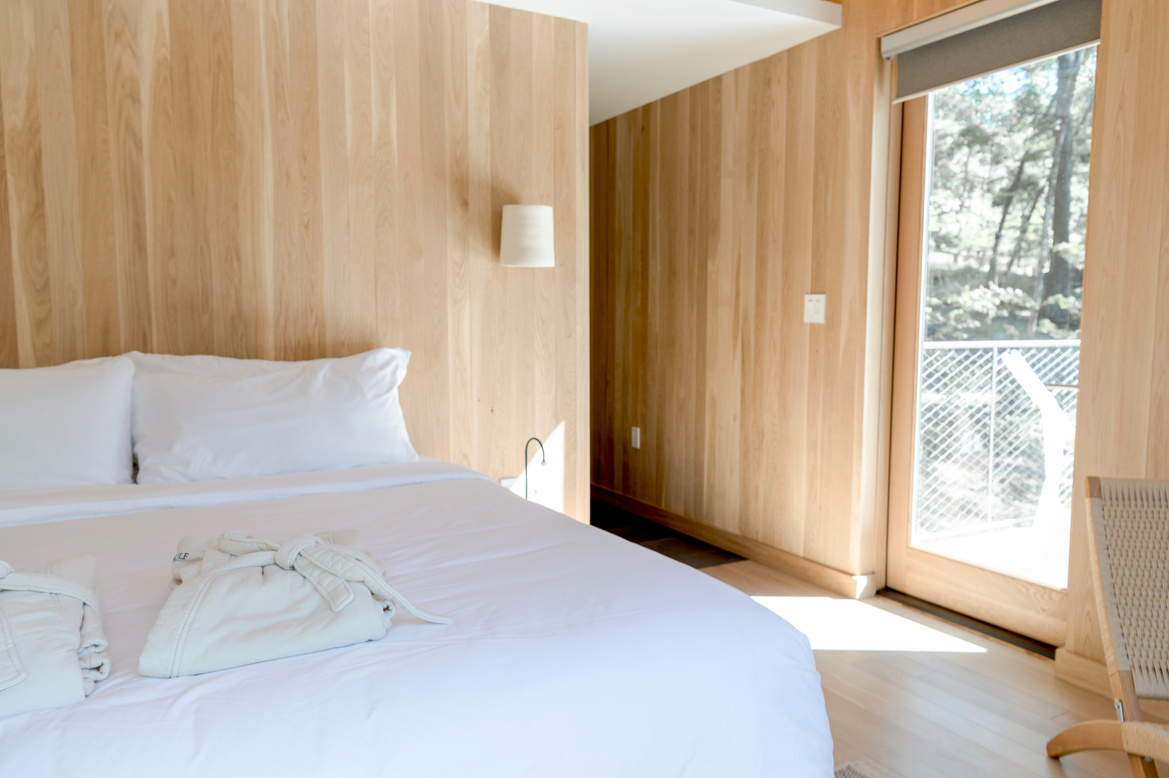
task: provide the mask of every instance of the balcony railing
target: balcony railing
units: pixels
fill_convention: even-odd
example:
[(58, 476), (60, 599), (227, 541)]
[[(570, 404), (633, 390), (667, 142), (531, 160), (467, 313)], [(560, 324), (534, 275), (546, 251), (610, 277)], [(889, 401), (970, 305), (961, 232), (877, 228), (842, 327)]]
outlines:
[[(919, 391), (914, 539), (921, 540), (1017, 526), (1030, 526), (1040, 520), (1065, 518), (1070, 504), (1072, 459), (1070, 434), (1074, 434), (1079, 361), (1079, 341), (999, 341), (991, 342), (925, 342)], [(1003, 358), (1016, 350), (1026, 365), (1011, 357)], [(1023, 384), (1030, 380), (1030, 393)]]

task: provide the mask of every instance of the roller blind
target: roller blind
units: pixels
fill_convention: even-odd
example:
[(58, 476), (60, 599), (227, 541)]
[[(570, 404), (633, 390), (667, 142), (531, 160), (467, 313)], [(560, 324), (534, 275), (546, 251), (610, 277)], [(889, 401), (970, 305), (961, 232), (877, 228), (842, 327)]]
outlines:
[[(1040, 4), (1015, 2), (1015, 6), (1025, 6), (1030, 9), (1015, 13), (1002, 13), (1003, 0), (983, 0), (970, 6), (882, 38), (882, 52), (901, 49), (897, 55), (897, 83), (895, 102), (907, 100), (936, 89), (995, 71), (1096, 43), (1100, 38), (1101, 0), (1056, 0)], [(932, 25), (932, 29), (944, 28), (949, 17), (960, 13), (964, 16), (955, 26), (955, 33), (945, 37), (918, 35), (927, 41), (922, 45), (905, 44), (923, 25)], [(971, 16), (976, 16), (981, 6), (986, 8), (985, 23), (969, 22)]]

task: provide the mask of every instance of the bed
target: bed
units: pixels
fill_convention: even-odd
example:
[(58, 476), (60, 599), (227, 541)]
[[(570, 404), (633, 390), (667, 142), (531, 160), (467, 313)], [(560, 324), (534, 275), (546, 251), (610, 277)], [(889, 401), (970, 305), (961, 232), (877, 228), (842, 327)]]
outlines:
[[(48, 776), (95, 770), (121, 776), (299, 774), (365, 776), (830, 776), (832, 746), (820, 686), (806, 639), (787, 623), (733, 589), (672, 560), (518, 498), (483, 476), (452, 465), (424, 460), (408, 464), (172, 486), (107, 486), (12, 494), (0, 499), (0, 554), (15, 566), (76, 553), (94, 553), (100, 560), (112, 673), (83, 704), (0, 719), (0, 776)], [(140, 677), (135, 662), (168, 589), (169, 563), (177, 537), (235, 529), (280, 538), (333, 526), (362, 529), (392, 584), (421, 606), (455, 619), (452, 627), (423, 624), (400, 614), (384, 640), (204, 675), (165, 681)]]
[[(0, 717), (0, 777), (78, 774), (224, 776), (291, 773), (315, 776), (721, 776), (830, 776), (833, 750), (819, 677), (805, 636), (733, 588), (665, 557), (518, 497), (478, 472), (416, 456), (396, 396), (410, 354), (383, 348), (352, 358), (289, 363), (136, 354), (0, 375), (0, 442), (0, 487), (0, 559), (16, 571), (85, 553), (96, 556), (110, 674), (76, 704)], [(425, 623), (400, 610), (383, 639), (203, 674), (162, 680), (139, 674), (138, 659), (170, 591), (171, 559), (180, 538), (239, 531), (273, 542), (340, 529), (359, 530), (392, 587), (422, 609), (454, 619), (450, 626)], [(50, 596), (37, 614), (52, 615)]]

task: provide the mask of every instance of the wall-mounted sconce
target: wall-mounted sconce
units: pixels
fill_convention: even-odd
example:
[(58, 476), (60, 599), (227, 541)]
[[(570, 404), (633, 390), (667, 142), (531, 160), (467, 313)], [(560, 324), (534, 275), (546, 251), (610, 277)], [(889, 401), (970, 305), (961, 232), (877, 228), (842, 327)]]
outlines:
[(505, 205), (503, 209), (500, 255), (500, 264), (505, 267), (555, 267), (553, 210), (552, 206), (532, 205)]

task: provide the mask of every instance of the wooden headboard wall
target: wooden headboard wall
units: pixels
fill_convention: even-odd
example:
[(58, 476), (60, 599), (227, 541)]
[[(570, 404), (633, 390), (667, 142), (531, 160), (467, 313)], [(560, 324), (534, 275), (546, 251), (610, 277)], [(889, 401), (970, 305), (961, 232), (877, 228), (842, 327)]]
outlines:
[[(580, 519), (588, 516), (587, 32), (582, 24), (459, 0), (0, 0), (0, 360), (0, 367), (33, 367), (132, 350), (285, 359), (346, 355), (380, 345), (398, 345), (415, 352), (402, 398), (413, 438), (423, 454), (470, 465), (497, 477), (517, 474), (524, 439), (563, 428), (566, 511)], [(523, 202), (549, 204), (556, 208), (557, 265), (554, 270), (503, 269), (497, 258), (502, 205)]]

